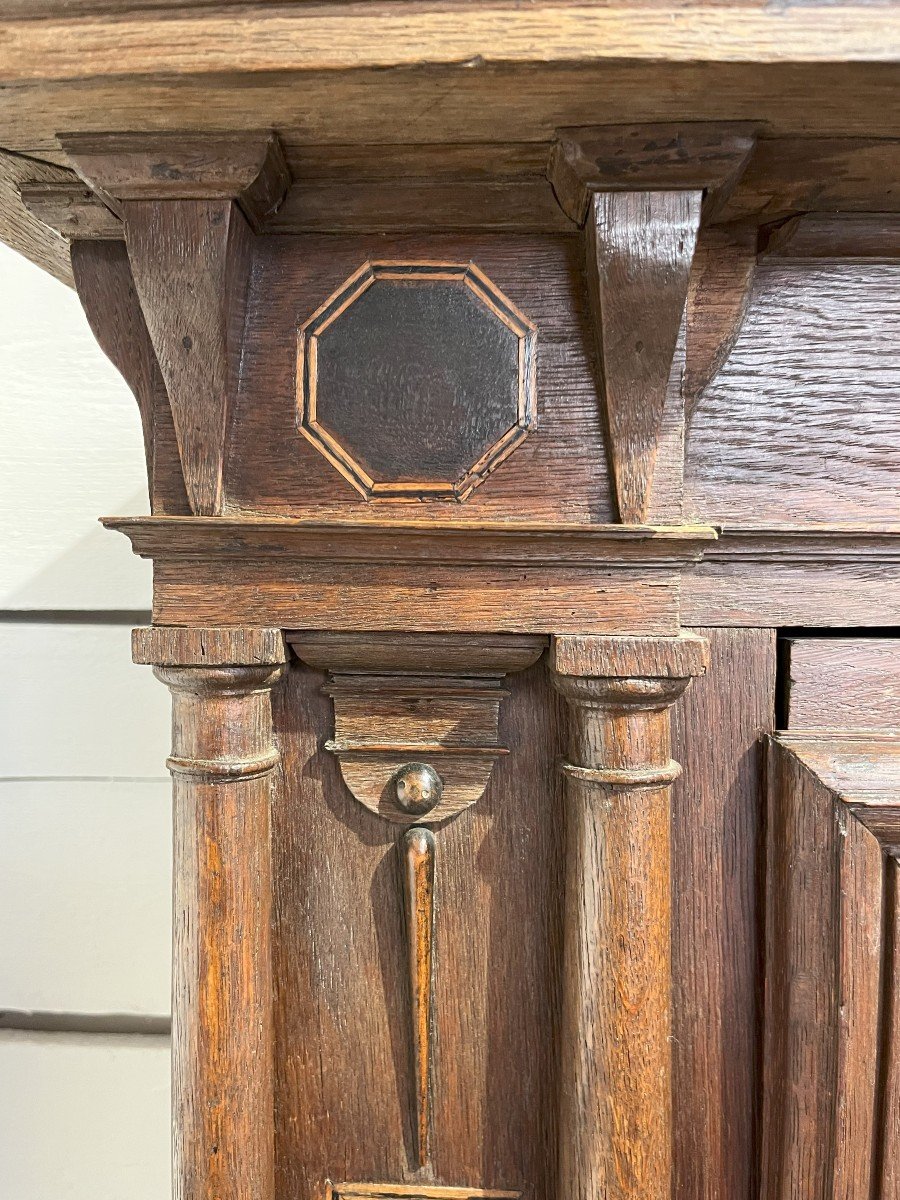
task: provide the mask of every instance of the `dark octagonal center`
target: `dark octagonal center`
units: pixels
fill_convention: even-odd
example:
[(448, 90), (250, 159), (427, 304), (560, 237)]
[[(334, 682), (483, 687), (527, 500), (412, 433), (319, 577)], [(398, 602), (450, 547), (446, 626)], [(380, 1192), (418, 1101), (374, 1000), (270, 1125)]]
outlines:
[(408, 277), (400, 265), (382, 268), (376, 263), (362, 292), (351, 280), (304, 328), (308, 339), (315, 339), (314, 372), (304, 385), (315, 394), (302, 423), (321, 430), (377, 484), (455, 484), (514, 428), (527, 429), (530, 419), (529, 381), (524, 348), (532, 328), (480, 274), (472, 288), (467, 281), (471, 268), (407, 267)]

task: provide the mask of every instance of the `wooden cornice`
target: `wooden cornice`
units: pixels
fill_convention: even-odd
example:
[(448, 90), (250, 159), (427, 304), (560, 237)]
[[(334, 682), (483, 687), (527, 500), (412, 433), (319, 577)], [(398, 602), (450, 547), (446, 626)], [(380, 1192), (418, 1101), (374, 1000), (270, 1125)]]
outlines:
[(464, 20), (455, 4), (427, 2), (410, 6), (401, 2), (382, 5), (326, 3), (312, 7), (256, 4), (250, 20), (237, 21), (227, 12), (185, 4), (176, 14), (136, 10), (85, 18), (53, 16), (10, 22), (4, 30), (2, 83), (120, 77), (124, 58), (133, 77), (157, 76), (164, 61), (167, 74), (241, 72), (249, 73), (335, 71), (348, 69), (417, 67), (426, 64), (479, 65), (650, 60), (656, 63), (726, 61), (765, 63), (790, 59), (801, 62), (890, 61), (900, 35), (900, 13), (863, 4), (817, 5), (771, 10), (748, 4), (727, 7), (668, 5), (656, 7), (535, 4), (523, 9), (496, 2), (467, 7)]
[(165, 557), (266, 558), (305, 561), (377, 563), (404, 565), (438, 563), (456, 566), (487, 564), (524, 565), (592, 565), (599, 570), (684, 566), (698, 561), (704, 548), (717, 538), (711, 526), (569, 525), (493, 522), (466, 523), (350, 521), (316, 522), (304, 520), (247, 518), (128, 517), (103, 519), (104, 526), (126, 534), (137, 554), (148, 558)]

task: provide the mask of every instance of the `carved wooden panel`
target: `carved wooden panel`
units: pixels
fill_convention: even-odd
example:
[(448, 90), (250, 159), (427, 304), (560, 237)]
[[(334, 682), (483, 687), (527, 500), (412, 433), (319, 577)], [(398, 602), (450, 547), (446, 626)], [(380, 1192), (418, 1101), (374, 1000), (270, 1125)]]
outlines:
[[(276, 1123), (276, 1196), (281, 1200), (322, 1200), (330, 1179), (339, 1197), (369, 1195), (369, 1186), (339, 1181), (375, 1181), (374, 1195), (452, 1200), (484, 1196), (483, 1188), (549, 1200), (556, 1194), (556, 1131), (562, 847), (561, 779), (555, 762), (562, 749), (562, 708), (542, 664), (507, 677), (510, 695), (500, 709), (500, 737), (510, 752), (497, 761), (483, 797), (435, 830), (432, 990), (427, 1013), (412, 1006), (411, 981), (427, 981), (427, 961), (411, 962), (410, 915), (402, 903), (408, 870), (421, 867), (412, 889), (424, 902), (412, 932), (429, 928), (427, 862), (397, 846), (404, 831), (361, 805), (343, 783), (339, 762), (322, 744), (334, 720), (324, 674), (294, 661), (283, 689), (273, 699), (284, 774), (273, 804)], [(429, 1016), (432, 1028), (430, 1074), (430, 1167), (420, 1168), (420, 1099), (423, 1083), (411, 1053), (418, 1018)]]
[(301, 432), (364, 496), (442, 496), (463, 499), (520, 443), (535, 423), (534, 327), (473, 263), (393, 262), (366, 262), (301, 327), (298, 345), (297, 378)]
[(761, 1194), (773, 1200), (836, 1200), (840, 1197), (897, 1196), (897, 1100), (900, 1093), (900, 1062), (898, 1058), (897, 854), (900, 847), (900, 739), (892, 735), (824, 733), (813, 735), (782, 735), (770, 748), (769, 786), (765, 1052)]

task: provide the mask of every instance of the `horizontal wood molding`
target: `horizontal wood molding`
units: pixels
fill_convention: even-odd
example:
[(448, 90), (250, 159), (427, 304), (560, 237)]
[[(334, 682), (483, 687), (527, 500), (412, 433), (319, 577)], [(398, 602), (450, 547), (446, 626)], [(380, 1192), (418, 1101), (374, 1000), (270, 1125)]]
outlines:
[(126, 534), (137, 554), (147, 557), (180, 556), (195, 558), (206, 555), (242, 559), (261, 555), (302, 560), (399, 563), (429, 561), (460, 565), (474, 563), (602, 565), (603, 569), (636, 564), (647, 566), (676, 566), (698, 561), (706, 544), (716, 541), (716, 530), (706, 525), (603, 525), (512, 522), (469, 522), (449, 524), (427, 521), (332, 521), (238, 518), (125, 517), (103, 519), (104, 526)]
[[(259, 624), (295, 628), (302, 622), (314, 629), (406, 631), (535, 633), (570, 632), (672, 634), (678, 631), (679, 574), (697, 560), (702, 545), (716, 536), (708, 527), (564, 527), (474, 523), (468, 526), (241, 521), (202, 519), (142, 518), (107, 522), (130, 536), (137, 552), (155, 558), (155, 621), (165, 624)], [(260, 587), (260, 562), (266, 561), (266, 586)], [(411, 567), (398, 582), (400, 565)]]
[(894, 44), (892, 12), (863, 5), (807, 6), (774, 14), (750, 5), (639, 8), (620, 5), (611, 7), (536, 5), (520, 11), (493, 4), (475, 6), (462, 22), (457, 11), (432, 2), (408, 10), (404, 5), (370, 10), (361, 21), (357, 8), (323, 4), (314, 9), (260, 6), (250, 24), (237, 23), (228, 15), (205, 10), (176, 16), (137, 12), (115, 19), (17, 21), (6, 32), (3, 83), (111, 77), (121, 74), (123, 53), (127, 51), (130, 75), (158, 75), (160, 55), (165, 49), (169, 73), (264, 72), (300, 72), (347, 69), (417, 67), (423, 63), (456, 65), (474, 60), (487, 64), (572, 63), (644, 59), (665, 63), (717, 61), (778, 62), (788, 55), (792, 62), (888, 61)]
[(900, 259), (900, 213), (834, 213), (808, 212), (791, 217), (779, 224), (763, 227), (760, 231), (760, 254), (788, 259), (823, 258), (857, 258)]

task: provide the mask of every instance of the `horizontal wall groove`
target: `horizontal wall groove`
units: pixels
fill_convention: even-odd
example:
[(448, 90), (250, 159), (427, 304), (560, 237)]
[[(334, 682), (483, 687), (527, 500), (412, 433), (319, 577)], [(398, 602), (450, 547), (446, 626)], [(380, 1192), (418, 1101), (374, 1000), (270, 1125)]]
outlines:
[(152, 615), (149, 610), (114, 610), (92, 609), (87, 610), (43, 609), (0, 609), (0, 624), (58, 624), (81, 625), (146, 625), (151, 623)]
[(13, 1030), (33, 1032), (118, 1035), (167, 1036), (171, 1035), (171, 1016), (163, 1016), (114, 1013), (75, 1013), (0, 1009), (0, 1030)]

